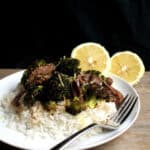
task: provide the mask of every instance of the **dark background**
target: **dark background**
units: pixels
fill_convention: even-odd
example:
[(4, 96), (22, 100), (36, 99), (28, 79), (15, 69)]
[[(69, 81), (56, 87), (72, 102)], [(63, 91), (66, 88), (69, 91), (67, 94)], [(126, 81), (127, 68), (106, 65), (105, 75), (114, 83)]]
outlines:
[(0, 67), (13, 68), (25, 68), (34, 60), (40, 58), (50, 58), (59, 57), (65, 55), (70, 56), (72, 49), (77, 45), (84, 42), (97, 42), (105, 46), (111, 55), (118, 51), (129, 50), (136, 52), (143, 60), (147, 70), (150, 70), (150, 0), (113, 0), (109, 1), (93, 0), (63, 0), (65, 1), (55, 0), (48, 3), (39, 2), (33, 3), (29, 3), (21, 2), (4, 4), (2, 7), (3, 8), (1, 20), (1, 42)]

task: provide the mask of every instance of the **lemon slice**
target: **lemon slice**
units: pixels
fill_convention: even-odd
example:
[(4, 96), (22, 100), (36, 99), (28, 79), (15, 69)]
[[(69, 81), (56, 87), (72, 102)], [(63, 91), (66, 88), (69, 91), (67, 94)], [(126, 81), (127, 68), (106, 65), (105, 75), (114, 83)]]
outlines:
[(84, 43), (79, 45), (74, 48), (71, 54), (72, 59), (73, 58), (78, 58), (76, 59), (80, 60), (80, 66), (82, 71), (91, 70), (97, 70), (103, 73), (103, 74), (107, 74), (110, 69), (110, 58), (109, 54), (105, 48), (101, 45), (97, 43), (91, 42), (87, 42), (89, 43)]
[(133, 85), (139, 82), (142, 77), (143, 77), (145, 70), (145, 68), (143, 62), (140, 57), (136, 54), (130, 51), (122, 51), (124, 52), (119, 52), (115, 54), (111, 57), (111, 67), (110, 72), (116, 75), (117, 75), (128, 82), (129, 84)]

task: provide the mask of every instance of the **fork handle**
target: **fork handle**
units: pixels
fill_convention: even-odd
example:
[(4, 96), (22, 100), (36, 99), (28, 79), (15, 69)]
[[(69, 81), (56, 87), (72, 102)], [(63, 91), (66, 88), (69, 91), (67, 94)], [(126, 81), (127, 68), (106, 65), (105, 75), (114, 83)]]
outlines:
[(67, 146), (70, 144), (76, 139), (82, 135), (88, 130), (97, 126), (107, 129), (112, 130), (116, 129), (116, 127), (113, 127), (112, 125), (112, 127), (108, 125), (101, 125), (94, 123), (91, 124), (84, 128), (78, 131), (67, 138), (65, 139), (61, 142), (55, 146), (50, 149), (53, 150), (62, 150)]
[(83, 134), (85, 134), (83, 133), (89, 129), (91, 129), (91, 128), (96, 126), (98, 124), (92, 123), (94, 124), (91, 124), (84, 128), (76, 132), (67, 138), (65, 139), (61, 142), (52, 148), (50, 149), (53, 150), (62, 150), (68, 145), (74, 141), (76, 139)]

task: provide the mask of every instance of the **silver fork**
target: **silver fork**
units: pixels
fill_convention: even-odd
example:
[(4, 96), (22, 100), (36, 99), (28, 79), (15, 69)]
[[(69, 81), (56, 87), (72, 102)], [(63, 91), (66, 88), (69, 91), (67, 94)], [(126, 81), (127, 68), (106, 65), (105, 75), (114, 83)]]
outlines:
[[(52, 148), (50, 149), (53, 150), (60, 150), (60, 149), (62, 150), (70, 144), (76, 139), (90, 129), (91, 129), (97, 126), (108, 130), (114, 130), (118, 128), (124, 121), (129, 115), (130, 113), (133, 109), (138, 99), (138, 97), (136, 96), (126, 95), (124, 99), (122, 104), (120, 106), (116, 113), (114, 114), (112, 118), (110, 118), (109, 122), (105, 124), (99, 124), (93, 123), (82, 129), (73, 134)], [(111, 124), (108, 123), (112, 122), (111, 123)]]

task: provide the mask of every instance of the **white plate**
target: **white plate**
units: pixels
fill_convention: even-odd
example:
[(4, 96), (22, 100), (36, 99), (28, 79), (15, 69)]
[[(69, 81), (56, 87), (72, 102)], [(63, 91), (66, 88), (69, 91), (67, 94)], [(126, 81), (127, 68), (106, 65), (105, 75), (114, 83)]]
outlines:
[[(103, 144), (112, 140), (124, 133), (135, 121), (137, 119), (140, 109), (140, 100), (138, 97), (138, 100), (134, 109), (130, 114), (129, 116), (121, 126), (116, 130), (102, 133), (103, 134), (95, 135), (93, 136), (88, 138), (88, 142), (87, 144), (87, 139), (79, 141), (76, 140), (75, 142), (70, 145), (72, 150), (73, 148), (78, 149), (85, 149), (90, 148)], [(28, 149), (49, 149), (50, 146), (49, 139), (44, 140), (39, 138), (30, 140), (26, 140), (26, 136), (19, 132), (14, 131), (4, 126), (2, 121), (0, 119), (0, 140), (6, 143), (14, 146), (19, 148)], [(1, 80), (0, 81), (0, 101), (1, 101), (3, 96), (7, 94), (11, 91), (15, 89), (18, 83), (19, 83), (22, 76), (23, 71), (21, 71), (16, 73), (15, 73), (6, 77)], [(130, 94), (135, 95), (139, 97), (135, 89), (132, 87), (127, 83), (119, 78), (115, 76), (111, 75), (112, 79), (113, 77), (114, 82), (113, 86), (117, 89), (123, 93), (123, 95)]]

